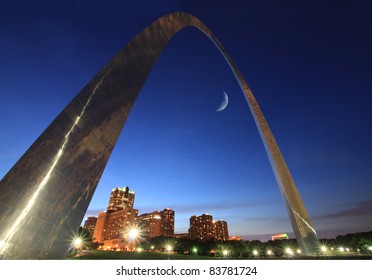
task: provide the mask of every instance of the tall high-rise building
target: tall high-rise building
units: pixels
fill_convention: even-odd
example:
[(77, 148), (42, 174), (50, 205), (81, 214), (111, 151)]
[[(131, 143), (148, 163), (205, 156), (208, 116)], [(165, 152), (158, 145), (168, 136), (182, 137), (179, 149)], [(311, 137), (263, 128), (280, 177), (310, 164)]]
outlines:
[(226, 241), (224, 240), (229, 240), (228, 230), (227, 223), (227, 222), (223, 220), (219, 220), (215, 222), (215, 239), (217, 240), (221, 240)]
[(227, 222), (222, 220), (214, 221), (212, 215), (206, 214), (200, 215), (202, 216), (195, 215), (190, 218), (189, 238), (192, 239), (209, 240), (207, 239), (225, 240), (229, 239), (228, 231)]
[(109, 212), (121, 210), (125, 209), (127, 207), (133, 208), (134, 203), (135, 193), (134, 191), (130, 191), (128, 186), (124, 187), (126, 188), (120, 188), (118, 187), (112, 190), (110, 197), (109, 203), (107, 208), (107, 212)]
[(84, 228), (89, 231), (90, 235), (90, 237), (93, 237), (94, 230), (97, 222), (97, 217), (91, 216), (92, 217), (87, 217), (87, 219), (84, 223)]
[(162, 236), (173, 237), (174, 235), (174, 227), (175, 217), (175, 213), (172, 209), (168, 208), (167, 208), (160, 212), (161, 216), (161, 234)]
[(196, 215), (195, 215), (190, 218), (190, 224), (189, 235), (190, 239), (199, 239), (204, 240), (213, 239), (215, 236), (215, 229), (212, 216), (208, 214), (204, 214), (200, 216)]
[(157, 210), (151, 213), (147, 213), (143, 214), (138, 217), (138, 223), (144, 235), (150, 237), (161, 236), (174, 237), (174, 215), (175, 217), (174, 211), (169, 208), (167, 208), (162, 211)]
[(112, 190), (107, 210), (99, 213), (93, 237), (93, 242), (103, 243), (103, 249), (116, 250), (131, 250), (134, 245), (130, 243), (127, 235), (130, 229), (136, 225), (138, 210), (133, 209), (135, 193), (127, 188), (116, 188)]

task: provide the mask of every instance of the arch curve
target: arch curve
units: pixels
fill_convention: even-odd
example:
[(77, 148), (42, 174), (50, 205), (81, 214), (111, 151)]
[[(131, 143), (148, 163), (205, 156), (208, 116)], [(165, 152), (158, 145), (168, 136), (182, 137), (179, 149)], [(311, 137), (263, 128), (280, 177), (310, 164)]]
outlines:
[(65, 108), (47, 128), (5, 176), (0, 182), (0, 257), (8, 259), (30, 259), (44, 258), (55, 259), (64, 258), (67, 253), (72, 231), (78, 228), (84, 215), (115, 144), (133, 105), (149, 73), (163, 49), (176, 33), (185, 27), (190, 26), (198, 28), (214, 43), (226, 60), (233, 72), (242, 90), (251, 111), (265, 147), (288, 212), (289, 217), (299, 245), (305, 254), (314, 253), (318, 245), (317, 237), (301, 198), (273, 135), (264, 117), (258, 104), (240, 71), (222, 45), (209, 29), (198, 19), (190, 14), (179, 12), (163, 16), (145, 29), (127, 44), (80, 92)]

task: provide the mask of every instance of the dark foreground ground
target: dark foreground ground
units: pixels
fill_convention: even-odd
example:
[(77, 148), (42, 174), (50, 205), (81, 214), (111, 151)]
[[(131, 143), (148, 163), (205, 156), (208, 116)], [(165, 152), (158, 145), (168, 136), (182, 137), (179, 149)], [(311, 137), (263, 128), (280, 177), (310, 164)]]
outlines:
[[(75, 260), (79, 259), (88, 260), (92, 260), (96, 259), (101, 260), (106, 259), (110, 260), (121, 259), (129, 259), (134, 260), (138, 259), (143, 260), (209, 260), (218, 260), (229, 259), (231, 258), (214, 257), (208, 256), (186, 255), (182, 254), (157, 252), (130, 252), (110, 251), (88, 250), (84, 250), (76, 255), (72, 254), (67, 257), (68, 260)], [(323, 260), (372, 260), (372, 255), (344, 255), (342, 256), (331, 256), (309, 257), (300, 257), (290, 258), (293, 260), (299, 260), (303, 259), (316, 260), (322, 259)], [(274, 260), (283, 259), (289, 259), (287, 258), (275, 258), (277, 257), (265, 258), (261, 257), (256, 259)], [(246, 259), (252, 259), (251, 257)]]

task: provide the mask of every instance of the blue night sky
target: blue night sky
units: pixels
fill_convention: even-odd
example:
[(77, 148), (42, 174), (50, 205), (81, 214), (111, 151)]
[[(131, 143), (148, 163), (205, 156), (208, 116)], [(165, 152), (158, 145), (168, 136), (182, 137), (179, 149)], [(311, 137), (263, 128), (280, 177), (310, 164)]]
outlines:
[[(162, 15), (176, 11), (185, 11), (197, 16), (210, 28), (228, 51), (248, 82), (274, 134), (320, 237), (333, 237), (339, 234), (372, 230), (372, 66), (372, 5), (365, 1), (307, 1), (251, 1), (175, 1), (49, 1), (8, 1), (0, 6), (0, 177), (6, 173), (68, 103), (113, 56), (138, 33)], [(216, 220), (227, 219), (230, 235), (240, 235), (247, 239), (267, 240), (272, 234), (285, 232), (293, 235), (283, 202), (262, 142), (244, 97), (230, 69), (214, 45), (198, 29), (186, 28), (175, 36), (161, 56), (146, 82), (122, 132), (88, 209), (87, 216), (106, 209), (111, 189), (127, 185), (136, 192), (135, 207), (142, 213), (171, 207), (176, 213), (175, 233), (187, 232), (190, 216), (210, 213)], [(229, 95), (229, 104), (225, 110), (216, 113), (224, 91)]]

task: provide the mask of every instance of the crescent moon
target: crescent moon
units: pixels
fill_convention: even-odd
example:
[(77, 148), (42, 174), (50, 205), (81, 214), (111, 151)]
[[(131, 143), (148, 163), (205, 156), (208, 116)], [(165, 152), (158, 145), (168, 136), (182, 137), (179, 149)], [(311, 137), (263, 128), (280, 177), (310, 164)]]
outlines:
[(224, 94), (223, 99), (220, 104), (217, 110), (215, 111), (218, 112), (223, 110), (227, 107), (229, 100), (228, 96), (225, 91), (223, 91)]

